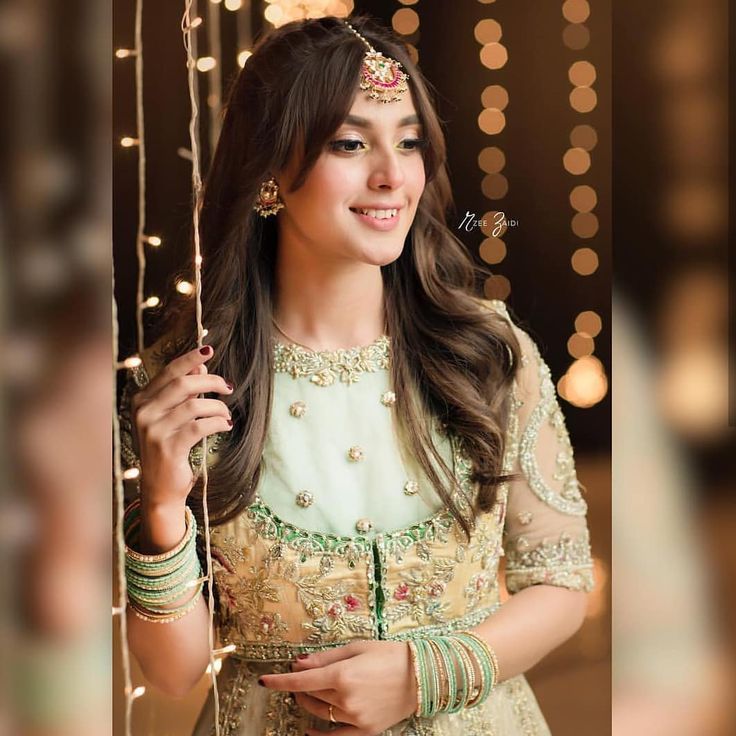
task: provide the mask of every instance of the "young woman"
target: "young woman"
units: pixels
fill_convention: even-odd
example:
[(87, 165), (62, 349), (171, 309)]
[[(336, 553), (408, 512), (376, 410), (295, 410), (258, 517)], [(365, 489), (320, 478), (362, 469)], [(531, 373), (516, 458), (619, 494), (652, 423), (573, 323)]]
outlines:
[[(133, 377), (122, 411), (128, 459), (141, 464), (140, 499), (127, 512), (130, 645), (149, 680), (171, 694), (183, 695), (200, 679), (208, 663), (208, 616), (194, 544), (202, 525), (201, 438), (209, 435), (208, 494), (219, 643), (235, 645), (218, 678), (221, 733), (235, 736), (262, 734), (548, 734), (548, 728), (522, 673), (579, 629), (593, 579), (585, 511), (567, 433), (547, 367), (530, 337), (512, 322), (504, 304), (474, 297), (476, 268), (444, 222), (450, 198), (442, 131), (421, 74), (397, 39), (366, 19), (325, 18), (287, 24), (261, 40), (230, 91), (220, 140), (206, 184), (201, 223), (203, 262), (203, 316), (208, 346), (196, 349), (193, 305), (180, 307)], [(213, 733), (214, 704), (211, 695), (194, 733)], [(509, 600), (500, 605), (499, 561), (503, 555)]]

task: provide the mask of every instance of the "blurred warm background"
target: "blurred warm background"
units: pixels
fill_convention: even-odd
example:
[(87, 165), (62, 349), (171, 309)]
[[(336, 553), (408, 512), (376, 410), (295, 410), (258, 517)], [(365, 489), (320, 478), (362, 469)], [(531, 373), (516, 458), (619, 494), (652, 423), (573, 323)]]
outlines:
[[(197, 68), (204, 170), (216, 138), (222, 94), (260, 32), (301, 13), (367, 11), (402, 33), (434, 87), (447, 134), (456, 208), (448, 221), (471, 252), (494, 273), (482, 287), (488, 297), (503, 298), (538, 340), (557, 384), (587, 496), (598, 584), (582, 631), (528, 674), (555, 736), (600, 734), (690, 736), (736, 734), (733, 704), (736, 591), (734, 405), (728, 384), (734, 320), (729, 311), (729, 222), (733, 224), (733, 157), (728, 164), (728, 0), (619, 0), (378, 1), (198, 0), (194, 5)], [(2, 566), (0, 733), (44, 735), (125, 733), (118, 632), (111, 622), (111, 475), (109, 432), (115, 385), (110, 345), (124, 358), (136, 353), (136, 310), (148, 330), (155, 324), (160, 306), (191, 285), (189, 103), (180, 24), (184, 0), (142, 3), (143, 130), (136, 123), (135, 0), (101, 1), (0, 0), (0, 46), (2, 118), (0, 141), (0, 239), (6, 244), (3, 274), (4, 381), (2, 425), (5, 448), (0, 515)], [(209, 684), (205, 680), (184, 702), (167, 699), (150, 687), (132, 704), (135, 736), (187, 735)], [(146, 156), (144, 300), (136, 306), (139, 161), (143, 140)], [(111, 260), (114, 253), (118, 337), (111, 333)], [(466, 214), (505, 226), (465, 229)], [(133, 663), (133, 686), (146, 685)]]

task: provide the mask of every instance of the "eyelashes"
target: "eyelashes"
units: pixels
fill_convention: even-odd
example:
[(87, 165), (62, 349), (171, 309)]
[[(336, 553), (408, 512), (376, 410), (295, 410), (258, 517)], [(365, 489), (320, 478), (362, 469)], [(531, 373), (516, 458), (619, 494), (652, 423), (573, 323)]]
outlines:
[[(354, 139), (342, 139), (330, 142), (329, 147), (331, 151), (346, 153), (355, 153), (363, 149), (366, 144), (362, 141)], [(402, 140), (400, 143), (406, 146), (403, 150), (410, 151), (424, 150), (427, 146), (427, 140), (424, 138), (411, 138)]]

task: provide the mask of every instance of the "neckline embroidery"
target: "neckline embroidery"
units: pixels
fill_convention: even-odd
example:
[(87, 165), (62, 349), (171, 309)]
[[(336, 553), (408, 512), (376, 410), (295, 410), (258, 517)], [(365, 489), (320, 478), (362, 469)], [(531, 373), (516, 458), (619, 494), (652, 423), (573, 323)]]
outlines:
[(316, 386), (329, 386), (339, 381), (349, 385), (358, 381), (364, 373), (371, 373), (390, 369), (390, 338), (386, 335), (382, 335), (369, 345), (333, 350), (313, 351), (294, 344), (285, 344), (275, 338), (273, 343), (274, 369), (276, 373), (286, 373), (295, 378), (307, 377)]

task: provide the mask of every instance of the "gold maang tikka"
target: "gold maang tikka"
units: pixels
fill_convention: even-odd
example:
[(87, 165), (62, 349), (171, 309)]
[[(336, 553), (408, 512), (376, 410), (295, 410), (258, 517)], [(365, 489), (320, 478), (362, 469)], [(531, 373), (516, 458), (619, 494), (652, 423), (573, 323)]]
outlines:
[(349, 23), (345, 22), (346, 26), (365, 44), (367, 51), (362, 63), (360, 89), (368, 92), (369, 98), (385, 103), (400, 101), (401, 95), (408, 90), (407, 81), (409, 77), (401, 68), (401, 64), (397, 61), (380, 53), (357, 31)]

